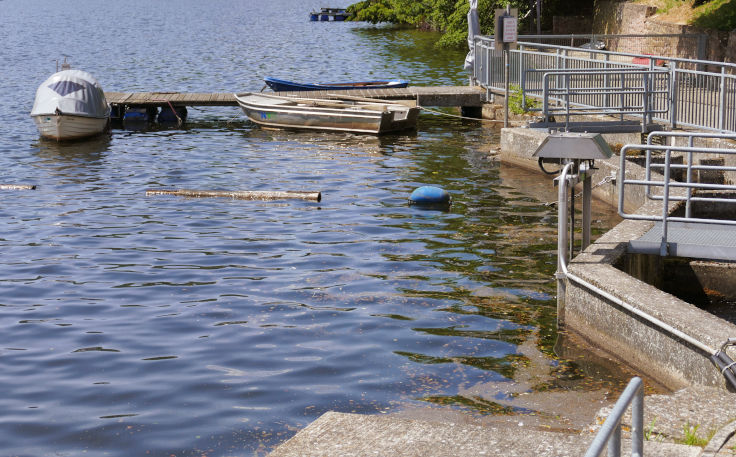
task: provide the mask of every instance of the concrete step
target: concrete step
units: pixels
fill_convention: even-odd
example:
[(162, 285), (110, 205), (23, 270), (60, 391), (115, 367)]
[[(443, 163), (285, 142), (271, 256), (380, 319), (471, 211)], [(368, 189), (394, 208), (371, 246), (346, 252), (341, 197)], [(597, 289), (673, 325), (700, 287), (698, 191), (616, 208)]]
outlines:
[[(505, 426), (484, 427), (475, 425), (419, 421), (382, 416), (375, 416), (328, 412), (274, 450), (268, 457), (325, 456), (403, 456), (430, 457), (439, 456), (470, 457), (503, 455), (507, 457), (527, 456), (546, 457), (583, 456), (594, 436), (590, 434), (577, 435), (539, 431), (523, 427)], [(701, 454), (702, 448), (668, 443), (659, 443), (646, 441), (644, 445), (645, 455), (668, 457), (697, 457)], [(624, 441), (622, 445), (622, 455), (630, 455), (630, 442)]]

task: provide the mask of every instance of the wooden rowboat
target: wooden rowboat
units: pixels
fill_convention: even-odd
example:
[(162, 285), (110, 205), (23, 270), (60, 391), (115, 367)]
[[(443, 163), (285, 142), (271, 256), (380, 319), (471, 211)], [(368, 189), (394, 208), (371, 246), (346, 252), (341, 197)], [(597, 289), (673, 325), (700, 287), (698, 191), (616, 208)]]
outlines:
[(357, 82), (327, 83), (300, 83), (268, 77), (263, 79), (271, 89), (277, 92), (288, 91), (304, 91), (327, 90), (369, 89), (404, 88), (408, 86), (408, 81), (399, 79)]
[(240, 107), (251, 121), (265, 128), (292, 129), (305, 129), (377, 134), (405, 130), (416, 129), (419, 108), (378, 100), (374, 101), (344, 100), (328, 100), (292, 97), (285, 97), (267, 94), (247, 93), (234, 94)]

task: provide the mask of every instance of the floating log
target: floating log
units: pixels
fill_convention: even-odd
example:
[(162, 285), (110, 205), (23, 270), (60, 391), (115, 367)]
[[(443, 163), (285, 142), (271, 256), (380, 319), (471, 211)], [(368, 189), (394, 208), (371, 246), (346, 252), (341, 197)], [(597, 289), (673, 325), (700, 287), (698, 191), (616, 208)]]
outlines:
[(313, 200), (319, 202), (321, 201), (321, 192), (282, 191), (218, 191), (181, 189), (175, 190), (155, 190), (151, 189), (146, 191), (146, 196), (157, 195), (170, 195), (186, 197), (222, 197), (235, 199), (254, 200), (267, 200), (296, 199)]
[(36, 185), (4, 185), (0, 184), (0, 190), (34, 190), (36, 189)]

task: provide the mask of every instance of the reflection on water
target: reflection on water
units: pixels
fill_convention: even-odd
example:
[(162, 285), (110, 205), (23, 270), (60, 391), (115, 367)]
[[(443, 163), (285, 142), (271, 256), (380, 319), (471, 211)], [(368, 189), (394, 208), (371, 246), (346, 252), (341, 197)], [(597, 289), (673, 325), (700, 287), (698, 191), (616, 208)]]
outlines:
[(104, 154), (109, 148), (111, 141), (111, 136), (107, 134), (103, 134), (92, 138), (70, 142), (59, 142), (52, 140), (40, 139), (32, 144), (33, 152), (37, 155), (39, 159), (58, 162), (60, 165), (65, 164), (72, 164), (83, 167), (99, 162)]
[[(437, 85), (439, 81), (447, 81), (460, 85), (464, 84), (467, 79), (467, 73), (462, 69), (462, 65), (448, 66), (446, 62), (463, 62), (466, 51), (436, 47), (437, 35), (408, 28), (393, 28), (389, 29), (385, 26), (377, 26), (373, 27), (363, 27), (352, 29), (351, 32), (362, 42), (368, 42), (386, 62), (397, 60), (409, 68), (423, 69), (416, 72), (412, 71), (413, 76), (411, 82), (415, 85)], [(391, 72), (391, 68), (387, 66), (386, 71)]]
[[(416, 84), (462, 83), (462, 52), (437, 51), (431, 45), (438, 35), (351, 23), (310, 24), (305, 14), (314, 6), (302, 0), (154, 4), (141, 1), (100, 5), (82, 0), (78, 8), (47, 0), (3, 1), (5, 51), (8, 62), (0, 88), (9, 101), (0, 105), (0, 117), (6, 128), (0, 139), (0, 161), (7, 182), (38, 184), (37, 190), (5, 193), (0, 214), (1, 390), (0, 440), (7, 455), (93, 454), (171, 456), (263, 454), (326, 411), (393, 413), (424, 407), (476, 417), (516, 414), (528, 419), (547, 407), (513, 398), (496, 398), (490, 392), (532, 389), (530, 365), (544, 373), (549, 391), (597, 392), (602, 387), (615, 390), (618, 381), (554, 356), (556, 212), (544, 203), (556, 199), (551, 182), (490, 160), (487, 152), (498, 143), (498, 131), (424, 112), (416, 134), (380, 136), (263, 130), (245, 121), (237, 108), (190, 110), (186, 127), (148, 127), (138, 131), (114, 129), (110, 135), (71, 144), (41, 142), (28, 114), (37, 82), (47, 78), (54, 58), (70, 52), (72, 63), (93, 73), (107, 90), (157, 90), (214, 91), (259, 90), (266, 75), (302, 80), (359, 80), (371, 75), (406, 77)], [(256, 201), (145, 196), (146, 188), (321, 191), (323, 201)], [(454, 197), (450, 211), (426, 211), (407, 205), (410, 192), (420, 185), (440, 185)], [(597, 227), (607, 227), (617, 218), (611, 209), (596, 207)]]

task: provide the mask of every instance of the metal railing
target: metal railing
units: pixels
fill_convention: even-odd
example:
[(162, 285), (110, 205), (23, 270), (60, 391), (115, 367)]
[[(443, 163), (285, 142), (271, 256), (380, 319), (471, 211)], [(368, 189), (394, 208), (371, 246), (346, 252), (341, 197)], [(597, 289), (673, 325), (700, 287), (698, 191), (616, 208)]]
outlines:
[[(564, 314), (564, 305), (560, 308), (560, 301), (564, 301), (566, 296), (567, 282), (573, 282), (579, 286), (610, 302), (643, 320), (661, 332), (680, 339), (708, 356), (717, 356), (719, 351), (644, 311), (638, 306), (634, 306), (598, 286), (591, 283), (569, 271), (567, 265), (569, 252), (572, 258), (572, 237), (568, 237), (568, 219), (574, 218), (574, 212), (568, 202), (568, 192), (574, 189), (581, 176), (575, 176), (574, 169), (574, 163), (566, 163), (556, 180), (558, 184), (558, 243), (557, 270), (555, 275), (557, 283), (558, 307), (558, 319), (562, 319)], [(591, 185), (590, 176), (586, 173), (583, 183), (583, 250), (586, 246), (586, 234), (590, 229), (590, 222), (585, 221), (585, 213), (590, 211)]]
[[(627, 68), (666, 71), (670, 73), (667, 88), (669, 103), (667, 111), (656, 115), (653, 119), (666, 123), (672, 128), (690, 127), (708, 130), (736, 132), (736, 64), (641, 53), (619, 52), (523, 41), (527, 37), (521, 36), (516, 48), (509, 51), (509, 66), (510, 84), (521, 87), (525, 72), (545, 70), (564, 71), (584, 68), (599, 75), (591, 75), (591, 81), (602, 80), (606, 70)], [(504, 89), (504, 62), (500, 50), (496, 50), (493, 38), (479, 35), (474, 38), (474, 57), (473, 80), (486, 89), (489, 96), (493, 92), (502, 93)], [(525, 96), (541, 98), (541, 94), (529, 93)]]
[[(618, 211), (621, 216), (628, 219), (655, 221), (662, 221), (662, 236), (661, 255), (667, 255), (667, 228), (669, 222), (696, 222), (712, 224), (736, 225), (736, 220), (695, 217), (693, 213), (693, 203), (699, 202), (703, 203), (736, 204), (736, 184), (726, 184), (729, 177), (735, 177), (736, 167), (711, 162), (718, 162), (718, 156), (736, 156), (736, 148), (720, 148), (695, 146), (695, 140), (736, 140), (736, 134), (716, 134), (685, 132), (651, 132), (648, 136), (646, 145), (626, 145), (621, 149)], [(647, 198), (663, 201), (661, 215), (644, 215), (627, 213), (624, 208), (626, 189), (631, 186), (645, 186)], [(627, 178), (626, 168), (627, 162), (627, 153), (633, 150), (643, 150), (645, 154), (645, 176), (644, 180)], [(678, 202), (685, 202), (685, 215), (679, 216), (669, 214), (669, 203)], [(686, 140), (688, 145), (653, 145), (654, 138), (659, 138), (663, 142), (679, 139)], [(673, 153), (679, 153), (683, 163), (673, 163)], [(655, 163), (652, 155), (658, 151), (659, 163)], [(699, 160), (696, 164), (696, 155)]]
[(531, 96), (541, 97), (541, 108), (529, 107), (528, 111), (541, 111), (545, 120), (556, 114), (565, 114), (565, 128), (568, 129), (571, 115), (616, 115), (622, 123), (626, 116), (638, 115), (642, 120), (642, 131), (656, 117), (661, 117), (669, 113), (669, 72), (663, 69), (619, 68), (596, 69), (592, 68), (578, 68), (570, 70), (543, 70), (531, 69), (525, 70), (522, 76), (522, 103), (527, 106), (526, 97)]
[(644, 432), (643, 427), (644, 397), (642, 380), (638, 377), (634, 377), (630, 381), (614, 406), (611, 412), (586, 452), (584, 457), (598, 457), (606, 446), (608, 447), (608, 457), (617, 457), (621, 455), (621, 422), (624, 414), (630, 404), (632, 409), (631, 448), (631, 457), (641, 457), (643, 453)]
[(658, 34), (654, 35), (630, 34), (582, 34), (560, 35), (523, 35), (519, 37), (519, 41), (560, 46), (566, 46), (597, 50), (607, 50), (617, 52), (626, 52), (640, 54), (653, 54), (702, 60), (706, 60), (708, 35), (701, 33), (692, 33), (690, 34)]

